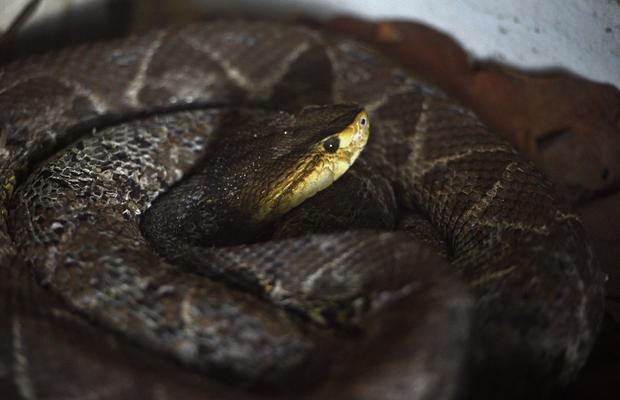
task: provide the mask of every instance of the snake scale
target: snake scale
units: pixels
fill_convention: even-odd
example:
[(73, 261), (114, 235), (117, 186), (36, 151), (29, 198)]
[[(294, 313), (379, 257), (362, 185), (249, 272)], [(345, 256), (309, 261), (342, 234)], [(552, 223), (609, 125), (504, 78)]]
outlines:
[[(286, 398), (450, 398), (468, 392), (485, 393), (510, 385), (543, 387), (573, 379), (591, 351), (603, 313), (603, 284), (579, 219), (565, 210), (551, 183), (508, 144), (491, 132), (472, 113), (363, 44), (296, 25), (256, 21), (214, 21), (67, 49), (14, 62), (0, 67), (0, 94), (2, 235), (0, 245), (2, 272), (0, 378), (4, 392), (19, 398), (196, 398), (208, 394), (217, 398), (253, 398), (268, 393)], [(196, 171), (220, 131), (233, 131), (236, 119), (256, 120), (285, 135), (299, 123), (305, 105), (360, 104), (368, 113), (372, 126), (365, 150), (345, 176), (283, 217), (266, 238), (219, 247), (189, 246), (175, 262), (168, 262), (145, 237), (140, 226), (152, 203)], [(205, 221), (194, 217), (185, 219), (188, 232)], [(249, 227), (236, 221), (233, 232), (243, 236)], [(222, 178), (218, 185), (233, 192), (239, 188)], [(58, 368), (70, 375), (59, 380)]]

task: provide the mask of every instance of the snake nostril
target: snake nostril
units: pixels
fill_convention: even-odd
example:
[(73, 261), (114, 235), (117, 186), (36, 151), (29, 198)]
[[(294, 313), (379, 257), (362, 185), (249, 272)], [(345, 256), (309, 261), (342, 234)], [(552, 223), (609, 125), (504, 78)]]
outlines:
[(605, 168), (602, 170), (601, 177), (603, 180), (607, 180), (609, 178), (610, 172), (608, 168)]

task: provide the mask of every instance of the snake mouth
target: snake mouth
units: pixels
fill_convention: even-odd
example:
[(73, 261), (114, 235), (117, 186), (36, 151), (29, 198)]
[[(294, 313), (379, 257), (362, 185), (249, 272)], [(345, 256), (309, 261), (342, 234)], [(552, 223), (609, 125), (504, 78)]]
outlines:
[(292, 172), (288, 173), (285, 179), (275, 185), (262, 204), (256, 217), (256, 221), (264, 221), (282, 215), (329, 186), (343, 175), (353, 164), (359, 156), (367, 143), (370, 131), (370, 121), (366, 110), (360, 110), (345, 128), (326, 137), (311, 147), (304, 157), (295, 166)]

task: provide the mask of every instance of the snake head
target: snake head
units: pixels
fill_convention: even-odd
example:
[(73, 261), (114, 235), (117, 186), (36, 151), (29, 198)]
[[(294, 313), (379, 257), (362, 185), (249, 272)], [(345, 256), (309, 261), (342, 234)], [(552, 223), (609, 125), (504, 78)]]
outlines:
[(370, 120), (367, 112), (361, 106), (345, 104), (341, 105), (313, 106), (304, 108), (295, 117), (295, 125), (290, 134), (293, 139), (298, 141), (299, 145), (282, 158), (282, 172), (274, 179), (269, 191), (260, 203), (256, 219), (262, 221), (271, 219), (287, 212), (329, 186), (344, 174), (359, 156), (367, 142), (370, 130)]

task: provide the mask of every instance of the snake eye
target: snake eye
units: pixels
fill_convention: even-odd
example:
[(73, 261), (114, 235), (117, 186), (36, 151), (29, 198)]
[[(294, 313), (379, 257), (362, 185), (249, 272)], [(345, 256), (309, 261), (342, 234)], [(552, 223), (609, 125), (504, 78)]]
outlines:
[(338, 137), (331, 137), (324, 142), (323, 141), (323, 146), (325, 150), (329, 153), (333, 153), (337, 151), (339, 147), (340, 141)]
[(366, 125), (367, 121), (366, 118), (361, 118), (360, 121), (360, 126), (362, 126), (362, 127)]

